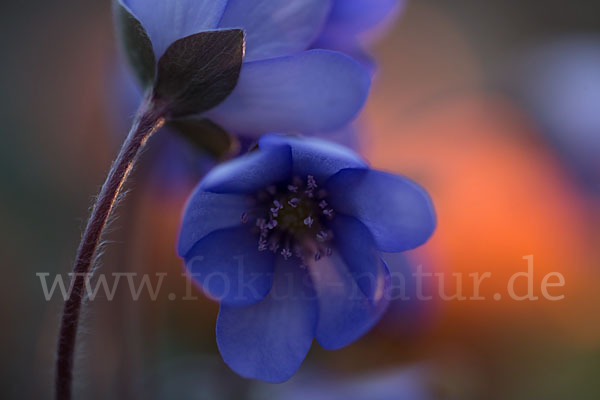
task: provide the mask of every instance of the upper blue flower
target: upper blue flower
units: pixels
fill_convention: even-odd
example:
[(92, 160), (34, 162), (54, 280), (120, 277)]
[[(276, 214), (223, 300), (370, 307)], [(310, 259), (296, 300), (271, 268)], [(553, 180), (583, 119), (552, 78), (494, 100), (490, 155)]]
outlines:
[(294, 132), (312, 132), (333, 130), (343, 126), (355, 116), (365, 101), (370, 84), (368, 73), (358, 62), (340, 53), (324, 50), (307, 50), (320, 33), (331, 8), (331, 0), (118, 0), (121, 5), (140, 21), (151, 41), (155, 56), (159, 59), (170, 45), (177, 40), (196, 33), (234, 28), (243, 30), (246, 38), (244, 61), (236, 88), (221, 104), (203, 114), (226, 129), (238, 133), (258, 135), (271, 131)]
[(348, 149), (322, 140), (273, 135), (269, 134), (260, 139), (258, 149), (233, 161), (218, 166), (201, 181), (188, 202), (182, 222), (178, 251), (193, 278), (210, 295), (222, 301), (217, 324), (217, 338), (219, 349), (226, 363), (241, 376), (279, 383), (292, 376), (305, 358), (314, 338), (326, 349), (338, 349), (356, 340), (374, 325), (388, 305), (391, 276), (379, 252), (400, 252), (422, 245), (434, 231), (435, 217), (430, 198), (420, 186), (406, 178), (370, 169), (364, 161)]

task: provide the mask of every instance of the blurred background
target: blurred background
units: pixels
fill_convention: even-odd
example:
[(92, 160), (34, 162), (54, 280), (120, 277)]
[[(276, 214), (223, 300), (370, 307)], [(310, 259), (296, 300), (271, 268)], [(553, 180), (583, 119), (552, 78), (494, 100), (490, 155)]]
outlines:
[[(217, 352), (214, 329), (218, 305), (204, 298), (192, 302), (180, 299), (190, 292), (174, 250), (181, 209), (196, 179), (177, 180), (153, 172), (152, 153), (163, 148), (158, 135), (150, 141), (148, 150), (129, 187), (134, 189), (119, 209), (102, 262), (102, 272), (167, 272), (161, 293), (176, 293), (174, 302), (165, 296), (133, 302), (126, 289), (117, 291), (113, 303), (100, 297), (86, 307), (77, 359), (76, 392), (85, 399), (293, 399), (297, 398), (432, 399), (600, 399), (600, 96), (600, 3), (591, 1), (412, 0), (371, 50), (378, 63), (372, 94), (360, 119), (359, 150), (375, 167), (407, 175), (427, 187), (437, 208), (439, 225), (431, 241), (404, 259), (390, 259), (391, 267), (410, 270), (421, 264), (426, 272), (463, 273), (465, 294), (473, 293), (469, 273), (492, 273), (482, 288), (483, 301), (455, 301), (394, 302), (378, 327), (348, 348), (330, 353), (314, 345), (296, 377), (283, 385), (268, 385), (239, 378), (225, 366)], [(119, 84), (120, 72), (109, 1), (33, 1), (0, 3), (0, 114), (2, 141), (0, 148), (0, 254), (2, 261), (0, 399), (50, 398), (55, 345), (62, 300), (57, 296), (46, 302), (37, 272), (69, 273), (87, 211), (127, 128), (128, 109)], [(564, 275), (565, 285), (550, 292), (565, 295), (563, 300), (516, 301), (491, 295), (505, 292), (510, 275), (527, 270), (527, 255), (534, 255), (534, 293), (539, 296), (542, 278), (551, 271)], [(450, 295), (453, 283), (449, 279), (446, 289)]]

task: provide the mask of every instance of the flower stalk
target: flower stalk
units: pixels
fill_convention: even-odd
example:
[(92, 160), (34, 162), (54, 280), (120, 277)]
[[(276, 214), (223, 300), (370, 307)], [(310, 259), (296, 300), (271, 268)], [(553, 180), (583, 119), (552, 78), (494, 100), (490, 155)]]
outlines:
[(81, 307), (84, 297), (85, 280), (91, 269), (93, 261), (109, 219), (115, 207), (117, 200), (141, 150), (151, 135), (164, 125), (166, 109), (146, 99), (142, 104), (137, 114), (131, 129), (111, 167), (94, 205), (78, 248), (74, 264), (69, 296), (64, 305), (58, 339), (55, 378), (55, 400), (70, 400), (72, 396), (72, 384), (74, 355)]

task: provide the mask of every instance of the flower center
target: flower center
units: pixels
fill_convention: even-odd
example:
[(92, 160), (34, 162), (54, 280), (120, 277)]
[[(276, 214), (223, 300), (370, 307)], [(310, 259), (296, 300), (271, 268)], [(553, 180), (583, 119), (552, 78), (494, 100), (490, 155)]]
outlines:
[(334, 216), (334, 210), (330, 208), (326, 198), (327, 194), (323, 189), (319, 189), (318, 185), (313, 176), (309, 175), (305, 181), (295, 177), (291, 183), (277, 187), (271, 186), (256, 195), (256, 206), (252, 211), (243, 213), (241, 219), (244, 224), (254, 222), (253, 228), (258, 236), (258, 251), (271, 251), (279, 254), (286, 260), (294, 256), (302, 260), (302, 266), (306, 265), (309, 257), (318, 260), (323, 256), (331, 255), (332, 232), (328, 228), (329, 222)]

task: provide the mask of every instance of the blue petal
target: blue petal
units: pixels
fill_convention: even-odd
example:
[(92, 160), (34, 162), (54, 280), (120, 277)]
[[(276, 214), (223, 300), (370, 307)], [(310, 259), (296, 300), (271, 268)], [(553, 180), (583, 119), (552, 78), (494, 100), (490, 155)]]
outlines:
[(311, 346), (313, 340), (317, 322), (317, 301), (307, 271), (292, 261), (285, 262), (280, 256), (276, 267), (273, 288), (267, 297), (260, 302), (248, 307), (234, 307), (222, 305), (219, 314), (217, 324), (217, 341), (220, 352), (224, 360), (235, 372), (244, 377), (277, 383), (287, 380), (296, 372)]
[(228, 98), (214, 109), (208, 112), (208, 116), (230, 131), (241, 132), (257, 136), (266, 132), (307, 133), (338, 129), (353, 119), (361, 108), (367, 97), (370, 85), (369, 72), (361, 64), (349, 57), (340, 53), (323, 50), (310, 50), (291, 57), (284, 57), (247, 63), (243, 66), (237, 86)]
[(387, 272), (382, 266), (380, 253), (377, 249), (373, 238), (367, 227), (354, 217), (350, 217), (338, 214), (332, 222), (331, 228), (333, 229), (335, 246), (348, 269), (362, 291), (369, 299), (373, 299), (379, 289), (378, 285), (381, 281), (380, 277), (385, 275)]
[(207, 294), (224, 304), (233, 305), (246, 305), (253, 304), (263, 299), (271, 289), (275, 259), (276, 255), (269, 251), (259, 252), (258, 247), (258, 235), (253, 235), (249, 228), (245, 226), (213, 232), (198, 242), (188, 253), (185, 258), (187, 269), (193, 279), (204, 288)]
[(289, 136), (269, 134), (262, 137), (259, 141), (260, 149), (265, 149), (276, 148), (283, 145), (289, 145), (291, 148), (292, 164), (292, 173), (297, 176), (304, 178), (308, 175), (314, 176), (318, 182), (324, 183), (331, 176), (343, 169), (348, 168), (368, 168), (368, 165), (357, 154), (345, 147), (331, 142), (315, 138)]
[(245, 60), (249, 61), (290, 55), (307, 49), (320, 32), (331, 8), (331, 0), (230, 0), (219, 26), (221, 28), (243, 28), (246, 34), (246, 47)]
[(355, 36), (374, 28), (385, 21), (386, 19), (390, 18), (404, 6), (405, 0), (335, 0), (325, 31), (323, 35), (334, 34), (341, 37)]
[(343, 53), (348, 55), (362, 64), (368, 71), (371, 77), (373, 77), (377, 71), (377, 64), (375, 58), (367, 52), (364, 49), (361, 42), (352, 37), (325, 36), (323, 35), (313, 43), (312, 48), (319, 48), (331, 50)]
[(178, 244), (178, 255), (185, 258), (187, 254), (196, 243), (207, 235), (214, 231), (241, 225), (242, 214), (248, 211), (250, 205), (249, 201), (245, 196), (234, 194), (217, 194), (204, 191), (201, 187), (197, 187), (186, 205), (182, 222)]
[(434, 231), (436, 223), (435, 215), (431, 199), (424, 189), (414, 182), (404, 177), (374, 170), (347, 169), (343, 170), (332, 176), (326, 186), (331, 204), (337, 212), (356, 217), (369, 228), (379, 249), (388, 252), (399, 252), (415, 248), (425, 243)]
[(152, 42), (156, 58), (160, 58), (169, 45), (179, 39), (202, 31), (215, 29), (222, 17), (228, 0), (119, 0), (138, 18), (146, 30)]
[(417, 282), (414, 274), (419, 264), (422, 268), (424, 260), (420, 256), (416, 258), (408, 252), (401, 253), (385, 253), (382, 257), (390, 270), (392, 290), (390, 304), (384, 318), (387, 331), (397, 333), (407, 337), (415, 337), (430, 328), (432, 323), (435, 319), (435, 314), (437, 302), (423, 301), (421, 296), (429, 296), (437, 290), (437, 283), (434, 279)]
[(377, 288), (372, 298), (368, 298), (359, 288), (355, 279), (351, 274), (348, 267), (338, 253), (334, 251), (332, 256), (323, 258), (310, 266), (311, 275), (319, 300), (319, 318), (316, 335), (317, 341), (326, 349), (334, 350), (345, 346), (355, 341), (373, 327), (383, 314), (389, 302), (391, 288), (389, 272), (382, 259), (380, 267), (383, 272), (378, 275)]
[(289, 146), (285, 145), (274, 146), (249, 153), (233, 160), (222, 164), (213, 169), (201, 182), (200, 187), (207, 191), (222, 193), (253, 193), (265, 188), (269, 185), (278, 183), (290, 178), (291, 174), (291, 152)]

